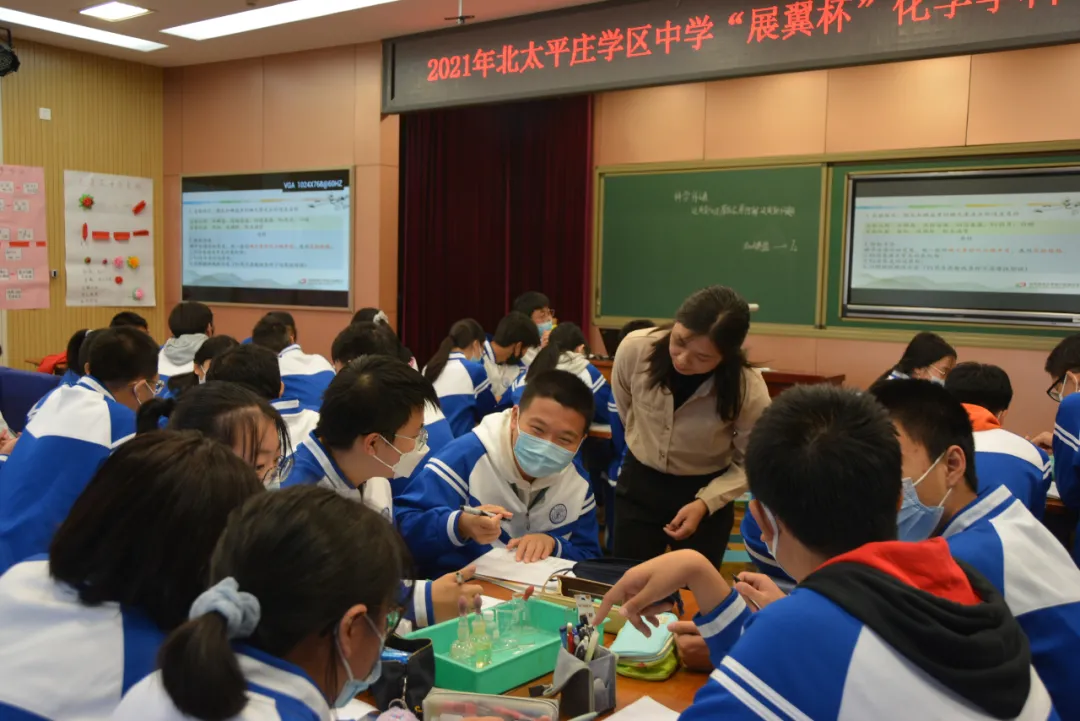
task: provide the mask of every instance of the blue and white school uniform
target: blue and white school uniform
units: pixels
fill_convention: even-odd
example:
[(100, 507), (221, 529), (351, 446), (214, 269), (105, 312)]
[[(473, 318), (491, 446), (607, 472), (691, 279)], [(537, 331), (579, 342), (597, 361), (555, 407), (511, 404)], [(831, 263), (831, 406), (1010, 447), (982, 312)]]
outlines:
[(452, 352), (442, 371), (433, 384), (454, 437), (460, 437), (470, 432), (481, 419), (495, 409), (497, 402), (491, 388), (492, 384), (482, 361), (471, 361), (461, 352)]
[(886, 379), (887, 380), (905, 380), (912, 379), (910, 375), (904, 373), (894, 369), (890, 371)]
[(483, 363), (489, 379), (493, 396), (499, 401), (499, 408), (509, 407), (508, 400), (505, 396), (510, 387), (520, 374), (527, 369), (527, 365), (522, 361), (501, 364), (496, 361), (494, 351), (489, 341), (485, 341), (483, 353)]
[[(1057, 410), (1052, 446), (1054, 461), (1053, 465), (1055, 481), (1062, 503), (1072, 510), (1080, 510), (1080, 393), (1073, 393), (1062, 400)], [(1079, 525), (1072, 554), (1074, 561), (1080, 562), (1080, 527)]]
[(289, 447), (292, 453), (296, 452), (298, 445), (304, 441), (317, 427), (320, 417), (318, 412), (301, 407), (299, 400), (279, 400), (270, 403), (281, 416), (287, 428), (289, 435)]
[(292, 344), (279, 353), (279, 369), (284, 387), (283, 400), (298, 400), (301, 407), (318, 412), (322, 404), (323, 394), (336, 375), (333, 367), (323, 356), (303, 353), (298, 344)]
[(794, 580), (784, 571), (771, 555), (767, 546), (762, 539), (760, 526), (748, 509), (744, 514), (740, 529), (745, 549), (756, 567), (757, 571), (770, 577), (782, 591), (789, 592), (796, 585)]
[(69, 368), (61, 377), (60, 385), (65, 386), (71, 386), (76, 385), (82, 376)]
[(964, 404), (973, 425), (974, 433), (976, 471), (980, 493), (1001, 486), (1007, 487), (1014, 497), (1020, 500), (1037, 519), (1042, 519), (1045, 511), (1047, 495), (1051, 480), (1052, 466), (1047, 455), (1029, 441), (1018, 435), (1003, 429), (994, 414), (982, 407), (969, 404)]
[(110, 453), (135, 434), (135, 413), (116, 401), (97, 379), (85, 375), (76, 386), (55, 388), (32, 411), (27, 425), (3, 470), (3, 481), (0, 485), (0, 574), (14, 564), (33, 556), (46, 553), (55, 530), (67, 516), (73, 504)]
[(512, 512), (514, 518), (502, 520), (502, 533), (495, 546), (505, 546), (511, 539), (534, 533), (549, 534), (555, 541), (553, 556), (575, 561), (600, 557), (595, 499), (583, 470), (574, 462), (560, 473), (528, 482), (522, 477), (515, 461), (510, 440), (511, 414), (510, 410), (486, 417), (472, 433), (454, 441), (440, 453), (431, 455), (421, 471), (414, 476), (407, 492), (398, 499), (397, 523), (415, 559), (424, 569), (456, 571), (493, 548), (458, 536), (457, 525), (461, 505), (496, 504)]
[(1080, 572), (1068, 553), (1054, 537), (1005, 486), (983, 489), (977, 498), (950, 521), (941, 534), (948, 542), (953, 556), (972, 565), (986, 577), (1001, 594), (1029, 638), (1033, 665), (1049, 692), (1055, 707), (1064, 719), (1080, 719), (1080, 602)]
[(7, 721), (104, 721), (110, 718), (125, 692), (156, 669), (156, 654), (166, 635), (141, 612), (112, 602), (93, 607), (82, 604), (73, 589), (50, 578), (47, 559), (37, 559), (15, 565), (0, 578), (0, 719)]
[(159, 379), (163, 382), (174, 376), (194, 372), (194, 355), (208, 338), (205, 334), (197, 334), (187, 334), (168, 339), (159, 352), (158, 365)]
[[(313, 432), (295, 449), (293, 466), (288, 475), (282, 482), (282, 488), (303, 485), (316, 485), (331, 489), (345, 497), (366, 505), (380, 514), (390, 523), (394, 523), (394, 503), (390, 483), (386, 478), (376, 477), (369, 479), (358, 488), (354, 488), (346, 479), (342, 470), (336, 465), (330, 453)], [(406, 617), (420, 628), (435, 621), (431, 595), (431, 585), (429, 581), (415, 581), (413, 595), (413, 605)]]
[[(247, 706), (231, 721), (332, 721), (335, 717), (314, 681), (299, 667), (246, 645), (238, 644), (235, 648), (238, 663), (247, 685)], [(113, 721), (193, 721), (178, 710), (164, 687), (159, 670), (136, 685), (124, 698), (112, 717)]]
[[(942, 721), (980, 721), (996, 718), (967, 700), (889, 644), (879, 634), (825, 594), (799, 586), (792, 594), (752, 614), (740, 595), (733, 591), (717, 608), (693, 618), (708, 647), (715, 669), (679, 721), (710, 721), (717, 719), (744, 721), (907, 721), (911, 719)], [(1018, 698), (1022, 706), (1015, 718), (1027, 721), (1060, 721), (1047, 692), (1033, 667), (1010, 674), (1010, 691), (1017, 691), (1018, 677), (1030, 680), (1026, 696)], [(926, 656), (945, 670), (955, 671), (957, 648), (949, 641), (962, 635), (955, 631), (942, 633), (942, 642), (926, 649)], [(985, 679), (975, 692), (988, 695), (995, 691), (994, 677), (983, 671), (980, 656), (970, 653), (963, 668), (969, 680)], [(869, 544), (853, 553), (859, 554), (871, 547), (921, 546), (936, 542)], [(957, 604), (942, 603), (944, 621), (960, 611)], [(955, 567), (945, 548), (939, 547), (935, 555)], [(923, 547), (908, 551), (909, 555), (922, 555)], [(888, 603), (887, 595), (878, 602), (879, 607)]]

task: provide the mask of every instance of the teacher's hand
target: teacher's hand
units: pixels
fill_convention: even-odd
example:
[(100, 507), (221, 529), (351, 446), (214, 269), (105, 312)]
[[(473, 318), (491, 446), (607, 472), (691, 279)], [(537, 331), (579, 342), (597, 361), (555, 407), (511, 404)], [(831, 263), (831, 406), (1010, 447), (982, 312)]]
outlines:
[(690, 503), (682, 507), (671, 522), (664, 527), (664, 531), (672, 538), (676, 540), (684, 540), (695, 533), (700, 523), (708, 514), (708, 508), (702, 499), (696, 499)]

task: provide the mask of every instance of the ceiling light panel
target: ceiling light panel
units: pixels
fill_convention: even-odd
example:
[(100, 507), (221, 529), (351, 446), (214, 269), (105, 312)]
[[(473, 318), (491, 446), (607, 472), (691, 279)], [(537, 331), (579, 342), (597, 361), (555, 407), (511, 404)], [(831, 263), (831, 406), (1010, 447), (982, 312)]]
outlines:
[(130, 36), (111, 32), (23, 12), (6, 8), (0, 6), (0, 22), (23, 26), (143, 52), (149, 52), (169, 47), (166, 45)]
[(205, 40), (351, 11), (395, 1), (397, 0), (294, 0), (287, 2), (165, 29), (162, 32), (194, 40)]
[(121, 2), (108, 2), (103, 4), (98, 5), (81, 10), (80, 14), (86, 15), (110, 22), (117, 22), (141, 16), (150, 13), (148, 9)]

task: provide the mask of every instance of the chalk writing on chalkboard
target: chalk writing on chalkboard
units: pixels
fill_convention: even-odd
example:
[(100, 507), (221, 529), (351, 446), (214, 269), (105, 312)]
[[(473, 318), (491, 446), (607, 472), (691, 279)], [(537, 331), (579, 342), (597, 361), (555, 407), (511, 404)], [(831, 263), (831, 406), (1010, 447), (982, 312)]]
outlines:
[(792, 206), (767, 206), (747, 205), (741, 204), (723, 204), (718, 206), (696, 205), (691, 208), (691, 215), (700, 216), (715, 216), (720, 217), (729, 216), (774, 217), (778, 216), (795, 217), (796, 209)]
[(779, 252), (789, 252), (794, 253), (798, 252), (797, 241), (793, 239), (790, 243), (777, 244), (766, 241), (748, 241), (744, 242), (742, 250), (745, 252), (756, 252), (760, 253)]

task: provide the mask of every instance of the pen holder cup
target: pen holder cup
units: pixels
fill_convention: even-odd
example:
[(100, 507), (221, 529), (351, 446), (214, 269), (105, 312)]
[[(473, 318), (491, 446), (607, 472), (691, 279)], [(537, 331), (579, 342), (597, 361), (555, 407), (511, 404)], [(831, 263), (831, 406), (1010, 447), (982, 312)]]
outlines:
[(587, 663), (560, 647), (553, 678), (553, 686), (560, 694), (560, 707), (563, 713), (571, 718), (593, 712), (600, 714), (612, 710), (616, 704), (616, 671), (617, 657), (603, 646), (598, 646), (593, 659)]

